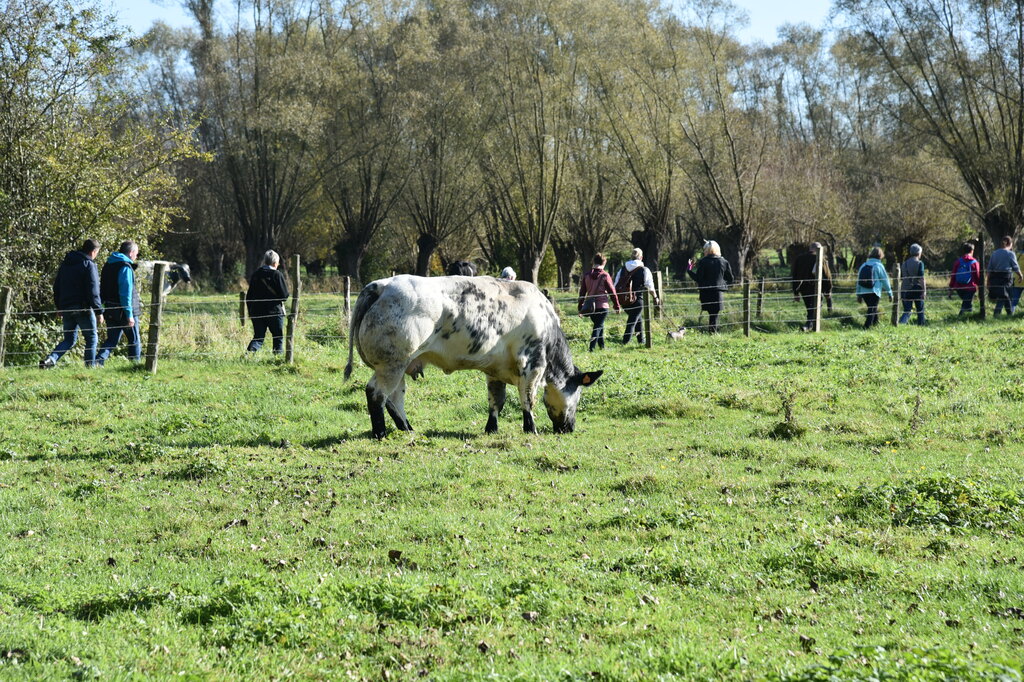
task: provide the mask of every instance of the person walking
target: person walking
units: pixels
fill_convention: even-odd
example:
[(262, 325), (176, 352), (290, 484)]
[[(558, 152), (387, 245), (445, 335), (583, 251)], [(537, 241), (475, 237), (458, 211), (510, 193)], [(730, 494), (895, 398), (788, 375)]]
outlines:
[(141, 361), (141, 348), (138, 319), (141, 311), (140, 295), (135, 276), (136, 261), (139, 249), (136, 241), (126, 240), (120, 244), (118, 251), (111, 253), (100, 273), (100, 294), (104, 307), (104, 316), (107, 328), (107, 338), (100, 347), (96, 359), (96, 364), (102, 366), (112, 353), (123, 335), (127, 338), (129, 360), (136, 362)]
[(627, 345), (634, 335), (639, 343), (644, 343), (644, 332), (642, 319), (643, 305), (643, 294), (645, 290), (651, 292), (652, 300), (657, 306), (658, 301), (651, 271), (643, 265), (643, 251), (639, 248), (633, 248), (630, 258), (617, 273), (613, 286), (622, 309), (628, 314), (622, 344)]
[(926, 325), (924, 306), (926, 296), (925, 265), (921, 259), (922, 247), (915, 243), (910, 246), (908, 259), (902, 264), (901, 301), (903, 311), (898, 324), (908, 324), (912, 310), (916, 308), (916, 319), (919, 326)]
[(883, 250), (879, 247), (875, 247), (870, 251), (868, 260), (858, 270), (856, 293), (858, 300), (863, 300), (867, 306), (867, 313), (864, 328), (868, 329), (878, 324), (879, 318), (878, 309), (882, 293), (887, 293), (890, 299), (894, 299), (888, 274), (881, 260), (884, 256)]
[(1011, 288), (1014, 282), (1014, 274), (1018, 280), (1022, 279), (1021, 270), (1016, 257), (1012, 250), (1013, 240), (1011, 236), (1004, 236), (1001, 241), (1002, 248), (996, 249), (990, 257), (987, 268), (990, 297), (994, 303), (993, 317), (997, 316), (1003, 310), (1008, 317), (1014, 313), (1015, 305), (1011, 297)]
[[(1022, 293), (1024, 293), (1024, 286), (1013, 286), (1011, 289), (1011, 302), (1014, 309), (1016, 308), (1019, 303)], [(1018, 268), (1023, 274), (1024, 272), (1024, 251), (1022, 251), (1017, 254), (1017, 260)], [(1022, 275), (1022, 284), (1024, 284), (1024, 274)]]
[[(807, 315), (805, 324), (801, 328), (802, 332), (813, 330), (817, 315), (817, 279), (818, 253), (824, 248), (820, 242), (812, 242), (808, 251), (799, 255), (792, 260), (791, 271), (792, 287), (795, 300), (801, 300), (805, 306)], [(831, 274), (827, 260), (823, 259), (822, 278), (822, 295), (826, 301), (830, 313), (832, 310), (832, 283)]]
[(578, 304), (579, 314), (590, 318), (593, 326), (588, 350), (592, 352), (598, 346), (602, 351), (605, 347), (604, 334), (604, 323), (608, 313), (610, 301), (617, 313), (621, 309), (611, 277), (604, 269), (606, 261), (602, 253), (596, 253), (592, 262), (593, 268), (582, 276)]
[(283, 274), (279, 271), (280, 257), (274, 250), (267, 250), (263, 257), (263, 264), (251, 275), (246, 296), (247, 309), (253, 325), (253, 337), (247, 348), (247, 352), (257, 352), (263, 345), (267, 331), (271, 332), (274, 354), (281, 354), (283, 349), (284, 317), (285, 313), (283, 304), (290, 294)]
[(98, 275), (95, 259), (101, 246), (97, 240), (86, 239), (79, 250), (68, 252), (58, 270), (53, 287), (55, 306), (62, 314), (63, 337), (54, 350), (39, 363), (40, 369), (49, 369), (55, 367), (60, 358), (77, 343), (78, 330), (81, 330), (85, 342), (84, 359), (86, 368), (95, 366), (97, 342), (97, 324), (103, 320)]
[(724, 292), (728, 290), (728, 285), (735, 281), (729, 262), (722, 257), (719, 244), (711, 239), (703, 244), (703, 257), (694, 265), (692, 258), (688, 262), (688, 274), (697, 284), (701, 309), (708, 313), (708, 333), (718, 333), (718, 318), (723, 305)]
[(962, 316), (973, 311), (973, 300), (980, 283), (980, 265), (974, 257), (974, 245), (968, 241), (961, 245), (961, 257), (954, 262), (949, 284), (951, 295), (954, 291), (961, 299), (961, 307), (958, 314)]

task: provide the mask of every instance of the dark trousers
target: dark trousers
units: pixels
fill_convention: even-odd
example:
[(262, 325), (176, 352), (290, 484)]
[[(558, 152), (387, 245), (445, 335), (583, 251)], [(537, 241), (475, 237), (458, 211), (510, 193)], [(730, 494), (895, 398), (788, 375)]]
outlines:
[(867, 314), (864, 327), (866, 329), (870, 328), (878, 324), (879, 320), (879, 313), (878, 309), (880, 301), (880, 296), (873, 293), (865, 293), (861, 297), (867, 305)]
[(253, 338), (248, 345), (247, 350), (253, 352), (258, 351), (262, 346), (268, 329), (271, 334), (273, 342), (273, 353), (278, 354), (283, 353), (283, 335), (284, 315), (267, 315), (252, 318), (253, 328), (254, 331)]
[(115, 349), (123, 334), (127, 340), (129, 360), (139, 361), (141, 357), (141, 346), (139, 332), (139, 320), (135, 317), (135, 324), (131, 327), (127, 327), (128, 319), (123, 310), (114, 310), (108, 309), (105, 315), (107, 330), (107, 338), (100, 347), (96, 359), (97, 364), (102, 365)]
[(635, 334), (638, 341), (643, 344), (643, 334), (644, 332), (642, 318), (643, 306), (639, 305), (635, 307), (623, 308), (627, 314), (626, 326), (622, 344), (628, 344)]
[(989, 290), (990, 296), (994, 304), (993, 316), (997, 316), (1003, 310), (1008, 317), (1013, 314), (1015, 306), (1012, 300), (1011, 293), (1011, 287), (1008, 285), (998, 285), (996, 286), (991, 286)]
[(914, 298), (908, 298), (904, 297), (901, 302), (903, 307), (903, 311), (898, 324), (905, 324), (909, 323), (912, 310), (916, 307), (916, 311), (917, 324), (921, 326), (925, 325), (924, 299), (920, 297)]
[(708, 313), (708, 329), (709, 333), (717, 333), (718, 329), (718, 318), (722, 308), (724, 296), (722, 292), (717, 291), (711, 292), (702, 292), (701, 309)]
[(961, 307), (959, 312), (960, 316), (969, 313), (973, 311), (973, 302), (975, 291), (962, 289), (957, 289), (956, 291), (961, 300)]
[(593, 325), (591, 337), (588, 350), (593, 351), (596, 347), (605, 348), (604, 333), (604, 326), (605, 320), (608, 314), (608, 309), (594, 311), (589, 316)]
[(63, 332), (63, 338), (48, 357), (55, 363), (68, 351), (73, 347), (77, 341), (78, 330), (81, 329), (85, 343), (84, 360), (86, 366), (91, 367), (95, 365), (97, 342), (97, 323), (94, 311), (90, 309), (85, 311), (66, 312), (62, 314)]

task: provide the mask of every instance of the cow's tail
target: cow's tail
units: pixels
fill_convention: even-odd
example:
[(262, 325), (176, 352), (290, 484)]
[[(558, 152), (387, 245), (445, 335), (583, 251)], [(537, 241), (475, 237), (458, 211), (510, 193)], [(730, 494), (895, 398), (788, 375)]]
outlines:
[(353, 369), (353, 355), (355, 346), (357, 342), (356, 335), (364, 316), (380, 296), (380, 288), (376, 282), (372, 282), (363, 289), (358, 297), (350, 318), (348, 361), (344, 371), (344, 381), (349, 379)]

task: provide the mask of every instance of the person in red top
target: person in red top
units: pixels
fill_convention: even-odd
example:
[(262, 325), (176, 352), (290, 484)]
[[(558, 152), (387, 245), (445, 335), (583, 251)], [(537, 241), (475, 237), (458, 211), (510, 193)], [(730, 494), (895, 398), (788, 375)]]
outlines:
[(961, 307), (959, 314), (964, 315), (973, 311), (973, 300), (980, 283), (980, 264), (974, 257), (974, 244), (965, 241), (961, 248), (962, 256), (954, 262), (949, 285), (951, 292), (955, 291), (961, 299)]
[(603, 350), (605, 346), (604, 335), (604, 324), (609, 308), (609, 300), (617, 312), (621, 309), (611, 277), (604, 269), (605, 261), (603, 254), (597, 253), (593, 259), (593, 268), (581, 278), (581, 287), (579, 295), (578, 308), (581, 315), (589, 317), (593, 324), (593, 328), (589, 346), (591, 352), (598, 346)]

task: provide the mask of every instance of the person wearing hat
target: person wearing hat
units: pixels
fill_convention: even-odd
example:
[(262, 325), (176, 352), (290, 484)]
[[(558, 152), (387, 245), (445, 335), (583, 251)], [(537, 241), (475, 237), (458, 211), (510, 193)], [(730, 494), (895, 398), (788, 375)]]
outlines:
[(724, 302), (724, 292), (728, 290), (728, 285), (735, 281), (729, 262), (721, 256), (720, 246), (716, 241), (710, 240), (703, 245), (703, 257), (695, 264), (691, 258), (688, 262), (688, 274), (697, 284), (701, 309), (708, 313), (708, 332), (713, 334), (718, 332), (718, 318)]
[(917, 324), (923, 327), (926, 323), (924, 305), (926, 295), (925, 266), (921, 258), (923, 248), (917, 243), (910, 245), (909, 258), (901, 265), (901, 300), (903, 311), (898, 324), (908, 324), (912, 310), (916, 309)]
[[(806, 322), (801, 328), (802, 332), (814, 330), (814, 325), (817, 315), (817, 280), (818, 254), (824, 247), (818, 242), (812, 242), (806, 252), (795, 257), (792, 262), (791, 269), (792, 288), (795, 300), (802, 300), (805, 306), (807, 315)], [(826, 301), (830, 313), (832, 309), (832, 283), (831, 274), (827, 260), (823, 260), (822, 277), (822, 294)]]

